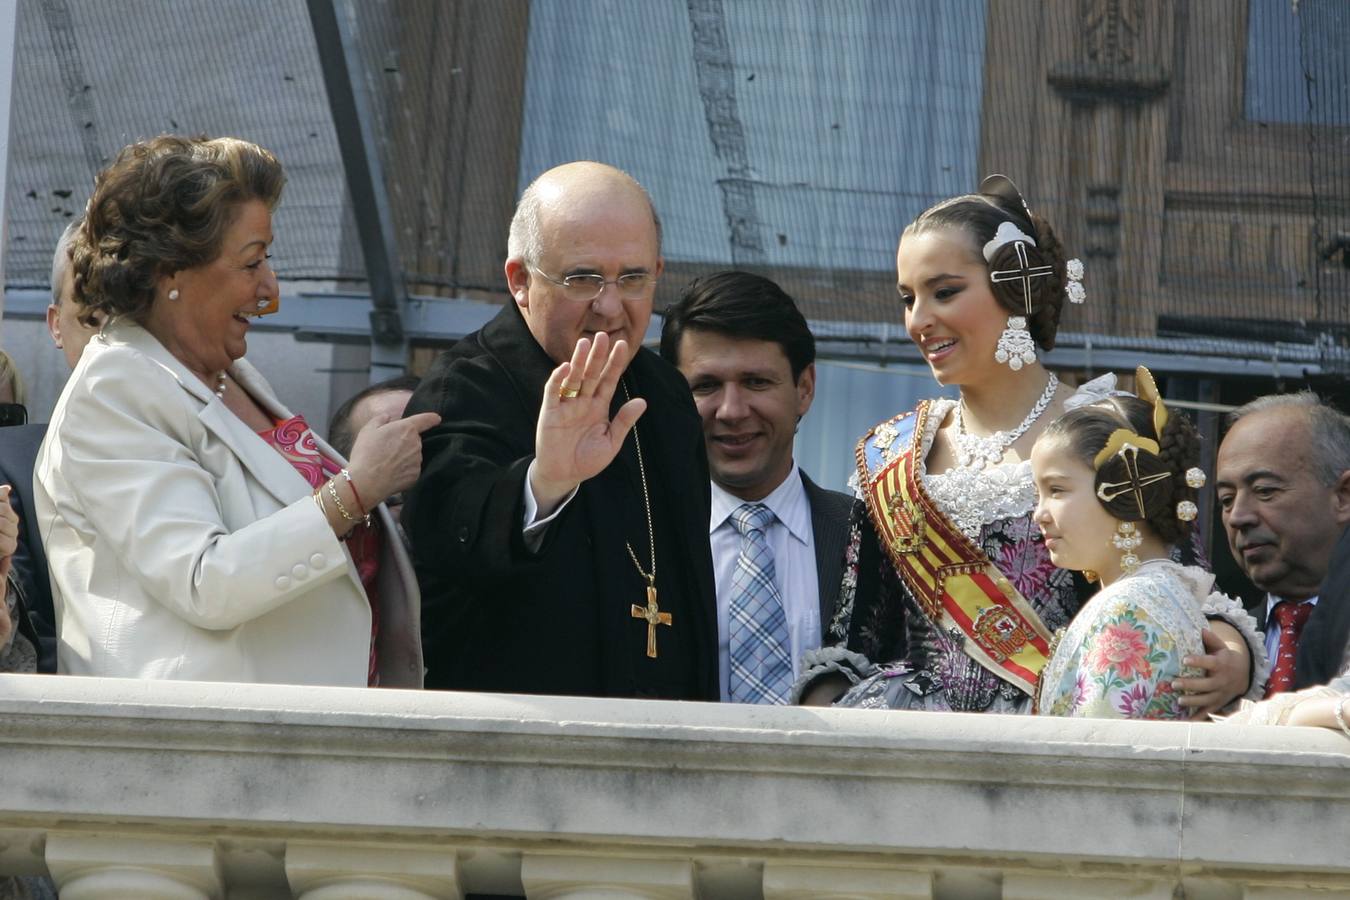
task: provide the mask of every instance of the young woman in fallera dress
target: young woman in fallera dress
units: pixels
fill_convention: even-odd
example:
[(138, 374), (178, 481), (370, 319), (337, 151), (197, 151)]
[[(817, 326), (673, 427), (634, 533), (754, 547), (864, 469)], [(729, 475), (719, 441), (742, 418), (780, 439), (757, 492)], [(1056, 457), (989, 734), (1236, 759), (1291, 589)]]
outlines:
[[(1028, 459), (1034, 440), (1069, 404), (1092, 402), (1115, 383), (1109, 376), (1073, 391), (1042, 366), (1037, 353), (1053, 346), (1064, 301), (1083, 300), (1083, 265), (1067, 257), (1049, 222), (1031, 212), (1015, 186), (1005, 176), (990, 176), (977, 193), (949, 199), (927, 210), (904, 230), (897, 252), (898, 285), (907, 330), (941, 384), (960, 387), (960, 399), (931, 399), (872, 428), (858, 444), (858, 495), (837, 611), (826, 629), (826, 647), (807, 654), (794, 694), (802, 704), (1012, 713), (1029, 713), (1036, 680), (1048, 656), (1051, 635), (1070, 621), (1095, 588), (1078, 574), (1055, 568), (1030, 517), (1036, 497)], [(1215, 622), (1212, 651), (1200, 660), (1213, 671), (1188, 683), (1187, 706), (1214, 710), (1246, 691), (1250, 669), (1245, 644), (1236, 630)], [(1194, 558), (1189, 543), (1178, 549), (1188, 561)]]
[(1038, 687), (1038, 711), (1044, 714), (1102, 718), (1180, 719), (1189, 716), (1175, 687), (1175, 678), (1198, 674), (1183, 661), (1203, 653), (1201, 634), (1209, 617), (1221, 617), (1243, 633), (1255, 661), (1254, 696), (1266, 678), (1264, 651), (1255, 623), (1236, 600), (1213, 590), (1214, 576), (1198, 567), (1180, 565), (1170, 557), (1170, 547), (1189, 537), (1197, 514), (1196, 492), (1206, 479), (1199, 467), (1199, 437), (1189, 420), (1168, 410), (1159, 397), (1150, 373), (1141, 366), (1136, 377), (1140, 397), (1114, 396), (1071, 410), (1048, 426), (1032, 448), (1031, 465), (1039, 499), (1032, 517), (1056, 566), (1081, 572), (1103, 586), (1059, 635)]

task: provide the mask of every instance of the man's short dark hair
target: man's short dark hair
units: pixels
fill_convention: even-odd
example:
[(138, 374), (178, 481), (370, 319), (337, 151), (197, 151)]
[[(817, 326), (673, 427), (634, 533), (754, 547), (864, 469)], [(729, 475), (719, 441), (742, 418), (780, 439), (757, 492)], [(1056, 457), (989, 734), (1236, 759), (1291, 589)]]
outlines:
[(421, 380), (418, 376), (407, 374), (368, 386), (341, 404), (330, 419), (328, 443), (345, 458), (349, 458), (356, 435), (350, 428), (350, 419), (355, 408), (362, 400), (379, 394), (401, 391), (415, 391)]
[(665, 309), (660, 348), (661, 356), (678, 367), (680, 343), (685, 330), (709, 331), (736, 339), (770, 341), (779, 345), (788, 359), (794, 380), (816, 359), (815, 341), (804, 317), (791, 297), (770, 279), (744, 271), (726, 271), (695, 279), (685, 288), (677, 301)]

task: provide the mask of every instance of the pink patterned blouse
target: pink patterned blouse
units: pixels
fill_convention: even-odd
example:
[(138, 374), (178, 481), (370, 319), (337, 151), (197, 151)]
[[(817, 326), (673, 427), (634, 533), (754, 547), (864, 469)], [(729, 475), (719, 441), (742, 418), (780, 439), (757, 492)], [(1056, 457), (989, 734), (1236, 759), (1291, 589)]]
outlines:
[[(279, 453), (316, 489), (340, 471), (340, 466), (320, 453), (313, 433), (303, 417), (295, 415), (258, 435)], [(359, 524), (344, 538), (365, 589), (371, 608), (372, 629), (367, 683), (371, 686), (378, 686), (378, 664), (376, 647), (379, 625), (379, 605), (377, 591), (381, 534), (378, 519), (372, 518), (369, 525)]]

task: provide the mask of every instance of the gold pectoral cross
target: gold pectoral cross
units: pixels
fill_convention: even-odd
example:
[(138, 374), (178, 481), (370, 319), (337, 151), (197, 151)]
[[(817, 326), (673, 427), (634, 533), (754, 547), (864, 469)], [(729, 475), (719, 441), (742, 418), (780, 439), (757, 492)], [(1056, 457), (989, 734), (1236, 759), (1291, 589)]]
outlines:
[(645, 619), (647, 626), (647, 642), (646, 655), (650, 658), (657, 658), (656, 629), (657, 625), (673, 626), (673, 620), (670, 613), (660, 611), (657, 599), (657, 590), (654, 583), (654, 579), (649, 577), (646, 592), (647, 602), (645, 607), (635, 604), (631, 605), (631, 617), (638, 619)]

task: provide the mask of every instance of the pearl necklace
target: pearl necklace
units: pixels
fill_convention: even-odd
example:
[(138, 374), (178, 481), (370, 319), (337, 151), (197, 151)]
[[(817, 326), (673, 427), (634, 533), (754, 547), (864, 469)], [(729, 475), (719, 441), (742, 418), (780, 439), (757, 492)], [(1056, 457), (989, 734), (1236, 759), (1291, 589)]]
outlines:
[(965, 430), (962, 414), (963, 401), (958, 401), (954, 411), (954, 421), (956, 432), (953, 442), (955, 446), (959, 466), (979, 470), (987, 465), (995, 465), (1001, 460), (1008, 447), (1026, 432), (1044, 412), (1054, 395), (1059, 383), (1057, 376), (1052, 372), (1043, 393), (1024, 419), (1015, 429), (1009, 432), (997, 431), (986, 437), (969, 434)]
[(227, 376), (225, 371), (221, 371), (217, 377), (217, 386), (214, 391), (215, 395), (219, 398), (223, 399), (227, 386)]

